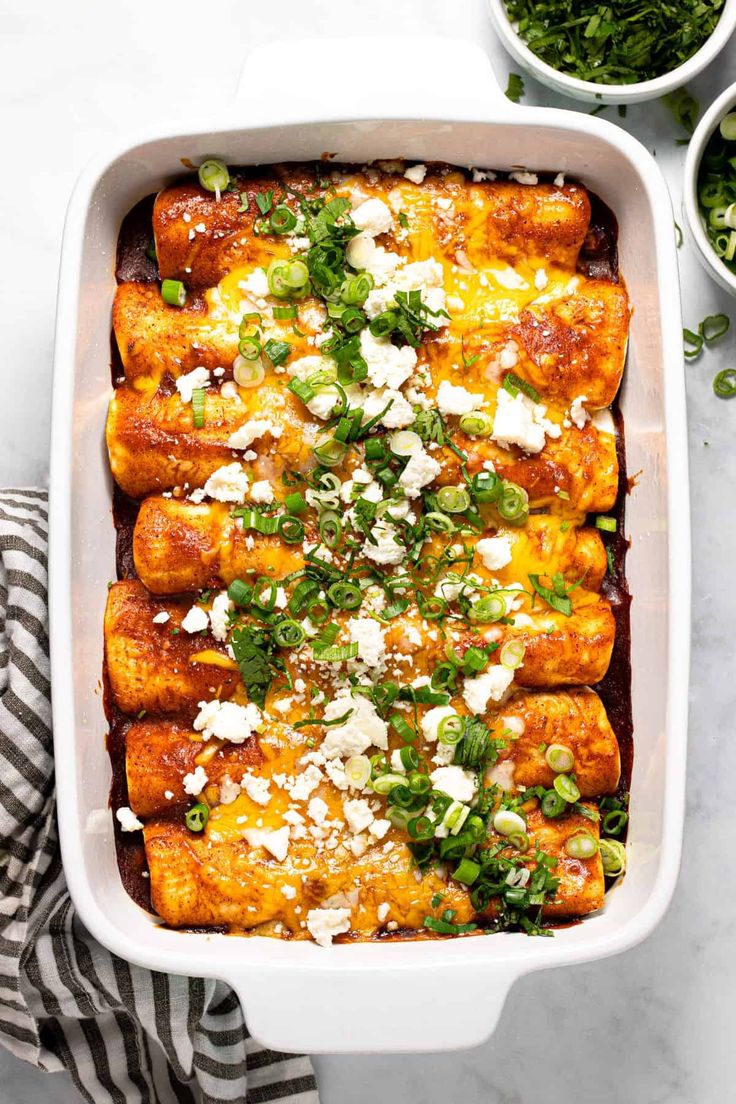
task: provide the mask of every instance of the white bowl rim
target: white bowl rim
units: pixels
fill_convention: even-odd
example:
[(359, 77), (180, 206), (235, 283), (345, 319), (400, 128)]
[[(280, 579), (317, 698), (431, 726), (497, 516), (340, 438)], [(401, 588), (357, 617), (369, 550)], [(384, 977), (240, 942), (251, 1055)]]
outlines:
[(697, 197), (697, 187), (702, 155), (709, 140), (719, 122), (736, 104), (736, 81), (727, 87), (708, 109), (698, 124), (688, 146), (683, 179), (683, 206), (688, 228), (704, 262), (721, 285), (736, 295), (736, 273), (732, 272), (716, 253), (704, 228)]
[(710, 36), (692, 56), (671, 71), (649, 80), (627, 84), (606, 84), (583, 80), (569, 75), (541, 60), (526, 44), (514, 28), (507, 14), (505, 0), (487, 0), (490, 17), (499, 36), (508, 49), (531, 71), (537, 74), (546, 85), (552, 83), (561, 90), (568, 89), (571, 94), (605, 102), (624, 102), (645, 98), (657, 98), (681, 86), (699, 74), (723, 48), (736, 29), (736, 0), (726, 0), (718, 24)]

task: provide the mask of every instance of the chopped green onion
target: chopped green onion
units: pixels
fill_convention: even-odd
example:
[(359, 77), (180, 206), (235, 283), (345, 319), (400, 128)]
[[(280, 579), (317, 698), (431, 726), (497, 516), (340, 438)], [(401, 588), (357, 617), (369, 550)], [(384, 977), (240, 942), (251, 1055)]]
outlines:
[(470, 505), (470, 496), (465, 488), (448, 486), (444, 486), (437, 492), (437, 503), (442, 511), (449, 513), (461, 513), (467, 510)]
[(275, 207), (270, 216), (269, 223), (271, 231), (276, 234), (285, 234), (293, 230), (297, 223), (297, 219), (293, 212), (284, 204)]
[(304, 261), (278, 259), (271, 262), (267, 274), (269, 289), (272, 294), (278, 298), (287, 299), (295, 299), (300, 298), (307, 294), (309, 283), (309, 271)]
[(493, 427), (493, 420), (491, 416), (485, 412), (481, 411), (475, 411), (461, 416), (459, 422), (459, 428), (464, 432), (471, 436), (478, 436), (487, 437), (491, 435)]
[[(402, 765), (406, 771), (416, 771), (419, 765), (419, 757), (418, 753), (414, 747), (407, 745), (400, 749), (399, 754)], [(414, 735), (412, 731), (412, 736)]]
[(613, 878), (617, 877), (624, 873), (626, 868), (626, 852), (624, 844), (617, 840), (601, 839), (599, 843), (599, 849), (601, 857), (604, 875)]
[(341, 290), (341, 296), (342, 302), (349, 306), (359, 307), (363, 305), (374, 285), (374, 280), (371, 274), (367, 272), (361, 272), (356, 275), (348, 276), (345, 281)]
[(509, 843), (515, 847), (519, 851), (523, 853), (529, 849), (530, 841), (528, 834), (525, 832), (520, 832), (518, 833), (514, 833), (508, 837), (509, 839)]
[(373, 780), (372, 787), (376, 793), (384, 795), (389, 793), (397, 786), (404, 786), (406, 782), (402, 774), (388, 772), (382, 774)]
[(303, 513), (308, 507), (307, 503), (300, 492), (291, 492), (285, 497), (284, 504), (287, 511), (293, 515)]
[(275, 320), (281, 321), (294, 319), (298, 317), (298, 308), (293, 304), (282, 306), (274, 306), (272, 313)]
[(519, 526), (525, 524), (529, 516), (528, 497), (526, 490), (511, 482), (503, 481), (501, 494), (497, 502), (497, 508), (500, 516), (510, 524)]
[(466, 885), (472, 885), (476, 880), (481, 870), (480, 864), (464, 857), (457, 866), (452, 876), (457, 881)]
[(366, 786), (370, 779), (371, 775), (371, 763), (367, 756), (361, 754), (350, 757), (345, 763), (345, 773), (349, 783), (355, 788), (362, 789)]
[(507, 87), (505, 94), (511, 101), (518, 104), (524, 94), (524, 82), (521, 76), (514, 72), (509, 72)]
[(616, 519), (606, 516), (597, 516), (595, 522), (596, 528), (603, 531), (610, 532), (616, 532), (617, 528), (617, 524)]
[(736, 369), (729, 368), (721, 371), (716, 375), (713, 381), (713, 389), (716, 395), (721, 398), (730, 398), (736, 395)]
[(262, 362), (259, 357), (258, 359), (247, 359), (238, 353), (233, 363), (233, 376), (235, 381), (239, 386), (247, 388), (253, 388), (259, 386), (265, 376), (265, 370)]
[(601, 826), (602, 833), (609, 836), (615, 836), (619, 835), (628, 822), (629, 817), (627, 812), (620, 809), (609, 811), (604, 817)]
[(463, 735), (464, 729), (462, 718), (457, 714), (451, 714), (441, 719), (437, 729), (437, 738), (440, 743), (451, 746), (456, 745), (461, 739)]
[(206, 826), (209, 816), (210, 811), (208, 805), (203, 802), (198, 802), (189, 809), (185, 815), (185, 823), (187, 828), (192, 832), (199, 833), (203, 831)]
[(574, 755), (570, 748), (560, 744), (550, 744), (546, 750), (545, 755), (545, 759), (550, 768), (557, 773), (566, 773), (573, 769), (574, 763)]
[(268, 339), (264, 346), (264, 352), (274, 366), (278, 367), (283, 365), (287, 361), (292, 349), (291, 343), (273, 339)]
[(253, 593), (253, 588), (240, 579), (234, 579), (228, 587), (227, 592), (229, 598), (236, 605), (243, 607), (247, 607), (250, 603)]
[(337, 609), (352, 610), (359, 608), (362, 602), (362, 591), (357, 585), (347, 582), (336, 582), (329, 587), (327, 591), (327, 597)]
[(296, 378), (292, 378), (287, 385), (289, 390), (300, 399), (303, 403), (307, 404), (314, 399), (316, 393), (313, 387), (305, 381)]
[(548, 790), (541, 799), (541, 810), (544, 816), (548, 818), (557, 818), (566, 810), (567, 806), (566, 800), (554, 790)]
[(340, 542), (342, 535), (342, 522), (340, 516), (334, 511), (326, 511), (319, 517), (319, 531), (322, 542), (330, 549), (335, 549)]
[(555, 778), (553, 784), (554, 789), (559, 796), (569, 804), (573, 804), (580, 800), (580, 790), (574, 781), (566, 774), (558, 774)]
[(420, 436), (415, 432), (411, 430), (400, 430), (393, 433), (389, 440), (389, 444), (391, 451), (395, 455), (402, 457), (407, 457), (422, 450), (423, 444)]
[(730, 320), (728, 316), (722, 313), (705, 317), (700, 324), (699, 330), (706, 344), (710, 344), (726, 334), (730, 326)]
[(270, 612), (274, 609), (277, 597), (278, 589), (277, 583), (274, 579), (263, 576), (257, 580), (253, 592), (252, 604), (265, 612)]
[(731, 112), (724, 116), (719, 125), (719, 130), (722, 137), (727, 141), (736, 141), (736, 113)]
[(192, 398), (191, 398), (193, 418), (193, 424), (195, 428), (202, 428), (205, 424), (205, 388), (194, 388), (192, 391)]
[(502, 809), (495, 814), (493, 821), (493, 828), (499, 834), (505, 836), (510, 836), (525, 832), (526, 827), (526, 823), (522, 816), (512, 810)]
[(474, 475), (471, 482), (471, 491), (476, 501), (480, 503), (489, 503), (498, 501), (501, 497), (505, 486), (513, 486), (513, 484), (505, 484), (495, 472), (487, 471), (481, 471)]
[[(344, 645), (333, 645), (315, 652), (314, 655), (315, 660), (321, 662), (340, 662), (356, 658), (358, 654), (359, 646), (356, 642)], [(310, 609), (310, 620), (312, 620), (311, 611)]]
[(519, 391), (523, 392), (526, 396), (536, 403), (540, 402), (540, 395), (533, 386), (513, 372), (508, 372), (505, 376), (502, 385), (507, 392), (513, 396), (517, 395)]
[(499, 653), (500, 664), (508, 669), (515, 670), (522, 666), (525, 653), (525, 646), (523, 642), (519, 640), (508, 640), (503, 645)]
[(302, 626), (296, 621), (289, 619), (284, 619), (275, 625), (273, 631), (273, 636), (277, 645), (281, 647), (297, 647), (303, 643), (306, 638), (306, 633)]
[(493, 623), (506, 616), (507, 609), (505, 598), (501, 594), (490, 593), (475, 601), (470, 605), (469, 614), (470, 620), (479, 623)]
[(584, 831), (580, 831), (575, 833), (566, 840), (565, 845), (565, 850), (566, 854), (575, 859), (586, 860), (594, 857), (598, 852), (599, 847), (598, 842), (594, 836), (588, 832)]
[(255, 361), (259, 360), (261, 354), (262, 348), (260, 340), (257, 336), (243, 336), (239, 341), (238, 348), (240, 356), (247, 361)]
[(224, 162), (218, 159), (208, 159), (201, 164), (198, 171), (199, 184), (207, 191), (215, 192), (218, 200), (221, 192), (226, 190), (230, 181), (230, 177), (228, 169)]
[(170, 279), (164, 279), (161, 284), (161, 296), (165, 303), (172, 306), (178, 307), (182, 307), (186, 304), (187, 293), (184, 285), (181, 281)]
[(333, 467), (341, 463), (345, 456), (347, 451), (347, 445), (332, 438), (313, 448), (314, 455), (321, 464), (328, 467)]
[(395, 730), (401, 739), (406, 743), (412, 744), (416, 739), (416, 733), (409, 723), (398, 713), (394, 713), (389, 718), (389, 723)]
[(435, 511), (431, 511), (425, 515), (423, 519), (425, 527), (431, 531), (450, 533), (454, 531), (455, 527), (454, 523), (446, 514)]
[(305, 527), (302, 521), (298, 518), (289, 514), (280, 515), (277, 522), (277, 530), (280, 537), (288, 544), (297, 544), (304, 540), (305, 532)]

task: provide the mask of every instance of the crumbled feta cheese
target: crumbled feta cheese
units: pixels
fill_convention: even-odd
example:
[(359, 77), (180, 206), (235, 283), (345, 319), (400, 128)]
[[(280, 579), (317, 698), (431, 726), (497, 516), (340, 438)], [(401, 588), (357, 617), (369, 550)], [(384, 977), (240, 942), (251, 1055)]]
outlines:
[(487, 707), (489, 700), (500, 701), (514, 679), (514, 671), (501, 665), (493, 665), (481, 674), (474, 678), (466, 678), (463, 687), (463, 697), (470, 711), (475, 714), (483, 714)]
[(269, 804), (271, 797), (270, 788), (268, 779), (261, 776), (256, 776), (250, 771), (246, 771), (243, 775), (240, 782), (240, 787), (252, 801), (264, 807)]
[(525, 290), (529, 288), (528, 282), (517, 273), (515, 269), (508, 265), (501, 268), (491, 268), (489, 271), (498, 284), (508, 290)]
[(213, 600), (209, 613), (209, 618), (212, 634), (215, 639), (220, 642), (224, 642), (227, 638), (229, 627), (229, 622), (228, 613), (234, 609), (234, 605), (228, 596), (227, 591), (221, 591)]
[(324, 947), (329, 947), (332, 943), (334, 936), (350, 930), (350, 909), (344, 908), (326, 909), (317, 908), (308, 910), (306, 923), (308, 930), (317, 944)]
[(380, 413), (390, 403), (388, 410), (382, 416), (379, 424), (389, 429), (404, 428), (412, 424), (415, 416), (411, 405), (400, 391), (388, 388), (381, 388), (369, 392), (363, 399), (363, 422), (370, 421)]
[(391, 827), (391, 822), (387, 819), (376, 819), (369, 825), (368, 829), (369, 833), (379, 840), (383, 839)]
[(279, 887), (281, 892), (285, 899), (289, 900), (293, 900), (297, 895), (297, 891), (295, 887), (288, 884), (284, 884)]
[(351, 641), (358, 644), (358, 658), (369, 667), (375, 668), (381, 665), (385, 658), (385, 643), (384, 634), (379, 623), (372, 618), (360, 617), (353, 617), (348, 620), (347, 625)]
[(456, 386), (444, 379), (440, 384), (437, 395), (437, 404), (440, 411), (443, 415), (463, 415), (478, 409), (483, 403), (485, 397), (481, 394), (475, 394), (470, 392), (462, 386)]
[(209, 478), (203, 487), (206, 495), (218, 501), (242, 504), (245, 500), (248, 489), (248, 478), (238, 461), (217, 469)]
[[(288, 788), (292, 800), (297, 801), (306, 801), (323, 779), (322, 771), (315, 764), (310, 764), (294, 781)], [(324, 744), (321, 749), (324, 753)]]
[(518, 363), (519, 358), (518, 353), (518, 347), (515, 341), (509, 340), (501, 350), (498, 356), (498, 363), (501, 368), (509, 370), (514, 368)]
[(441, 465), (422, 448), (416, 452), (412, 453), (406, 466), (399, 477), (399, 483), (408, 498), (418, 498), (422, 488), (430, 483), (440, 474)]
[(210, 374), (208, 370), (202, 366), (198, 366), (188, 373), (179, 377), (176, 381), (176, 387), (183, 403), (191, 403), (192, 399), (192, 392), (196, 389), (207, 387), (210, 383)]
[(388, 731), (386, 723), (379, 717), (373, 704), (365, 697), (351, 695), (349, 690), (341, 690), (336, 697), (325, 707), (324, 720), (335, 720), (351, 709), (351, 714), (343, 724), (329, 728), (320, 749), (327, 759), (338, 757), (345, 758), (365, 752), (368, 747), (375, 746), (385, 751), (388, 746)]
[[(370, 320), (382, 312), (396, 306), (396, 295), (399, 291), (404, 292), (419, 291), (423, 303), (432, 311), (443, 311), (446, 305), (444, 289), (444, 269), (441, 263), (434, 258), (429, 258), (425, 260), (411, 263), (399, 268), (390, 281), (381, 283), (370, 292), (363, 307)], [(433, 319), (433, 324), (437, 326), (449, 325), (449, 320), (440, 315)]]
[(206, 630), (209, 626), (209, 620), (206, 610), (200, 605), (194, 605), (189, 610), (181, 622), (181, 628), (187, 633), (192, 634)]
[(219, 790), (219, 799), (221, 804), (228, 805), (233, 803), (239, 795), (241, 791), (239, 784), (233, 781), (229, 775), (225, 775), (225, 777), (221, 780)]
[(515, 764), (512, 759), (508, 759), (496, 764), (488, 773), (486, 779), (489, 784), (498, 786), (505, 791), (509, 791), (514, 789), (514, 780)]
[(407, 550), (403, 544), (394, 540), (398, 535), (398, 528), (380, 519), (372, 529), (372, 536), (376, 543), (366, 541), (363, 547), (363, 555), (381, 565), (396, 565), (402, 562), (406, 556)]
[(235, 449), (246, 449), (256, 440), (262, 437), (269, 431), (274, 438), (281, 437), (282, 427), (273, 425), (269, 420), (257, 419), (250, 419), (238, 428), (228, 439), (228, 447)]
[(286, 857), (288, 850), (290, 835), (290, 829), (287, 825), (276, 830), (270, 831), (257, 828), (246, 828), (243, 832), (244, 837), (251, 847), (263, 847), (278, 861), (283, 861)]
[(389, 387), (397, 390), (412, 374), (417, 362), (417, 353), (410, 345), (396, 346), (387, 338), (375, 338), (367, 326), (361, 331), (360, 338), (361, 353), (366, 362), (369, 378), (374, 387)]
[(511, 549), (515, 539), (509, 534), (502, 534), (494, 537), (480, 539), (476, 545), (476, 550), (480, 556), (484, 566), (490, 571), (499, 570), (508, 565), (512, 559)]
[(161, 611), (152, 617), (152, 622), (155, 624), (164, 624), (170, 620), (170, 614), (166, 611)]
[(326, 802), (321, 797), (314, 797), (310, 799), (307, 809), (308, 815), (313, 822), (318, 825), (323, 825), (327, 819), (329, 810)]
[(343, 808), (345, 819), (351, 831), (355, 834), (359, 833), (368, 828), (374, 819), (373, 813), (365, 799), (359, 798), (354, 799), (348, 799), (343, 802)]
[(480, 170), (473, 168), (472, 173), (472, 179), (475, 184), (486, 180), (493, 181), (496, 179), (496, 174), (489, 170)]
[(143, 828), (143, 824), (128, 806), (122, 806), (116, 810), (116, 818), (122, 830), (126, 832), (130, 832), (139, 830)]
[(464, 803), (471, 802), (477, 790), (475, 775), (471, 772), (467, 771), (456, 765), (449, 766), (439, 767), (431, 773), (430, 778), (435, 789), (446, 794), (455, 800)]
[(522, 717), (514, 716), (505, 716), (501, 718), (501, 725), (503, 730), (508, 729), (511, 734), (521, 737), (525, 730), (525, 722)]
[(561, 434), (561, 428), (545, 418), (546, 408), (540, 404), (535, 403), (520, 391), (514, 396), (504, 389), (500, 389), (497, 394), (497, 409), (494, 417), (492, 438), (504, 448), (514, 444), (529, 453), (538, 453), (544, 448), (546, 435), (557, 439)]
[(378, 905), (376, 912), (378, 921), (382, 923), (386, 920), (389, 914), (390, 910), (390, 906), (388, 902), (383, 902)]
[(262, 268), (258, 268), (253, 271), (243, 280), (239, 282), (239, 287), (257, 299), (266, 297), (270, 292), (267, 276), (265, 272)]
[(261, 480), (254, 483), (250, 490), (249, 497), (251, 501), (260, 504), (271, 504), (274, 500), (274, 492), (271, 483), (267, 480)]
[(424, 180), (427, 173), (427, 165), (420, 163), (407, 168), (404, 173), (404, 177), (413, 183), (420, 185)]
[(370, 198), (351, 211), (351, 216), (355, 225), (359, 230), (364, 231), (372, 236), (377, 236), (390, 230), (393, 223), (391, 211), (385, 202), (378, 198)]
[(536, 271), (534, 282), (536, 289), (542, 291), (548, 286), (548, 277), (545, 268), (541, 268)]
[(200, 794), (209, 780), (206, 772), (203, 766), (198, 765), (193, 772), (187, 773), (183, 779), (183, 787), (186, 794), (196, 796)]
[(174, 792), (168, 789), (164, 791), (164, 797), (169, 801), (173, 799), (174, 797)]
[(565, 174), (561, 172), (556, 175), (553, 182), (556, 187), (563, 187), (565, 183)]
[(510, 179), (515, 181), (523, 185), (536, 185), (538, 182), (538, 177), (536, 173), (525, 171), (516, 171), (509, 174)]
[(570, 405), (569, 414), (570, 418), (577, 428), (582, 430), (589, 419), (590, 416), (584, 405), (587, 400), (587, 395), (581, 395), (574, 398)]
[(199, 712), (193, 723), (194, 730), (202, 732), (205, 740), (212, 738), (224, 739), (236, 744), (241, 744), (251, 737), (254, 731), (259, 730), (262, 724), (262, 718), (259, 708), (252, 702), (244, 706), (231, 702), (214, 699), (199, 702)]
[(378, 285), (383, 284), (392, 277), (401, 261), (401, 257), (397, 254), (387, 250), (382, 246), (377, 246), (373, 238), (367, 232), (361, 232), (350, 240), (346, 249), (346, 259), (353, 268), (366, 271), (371, 274)]

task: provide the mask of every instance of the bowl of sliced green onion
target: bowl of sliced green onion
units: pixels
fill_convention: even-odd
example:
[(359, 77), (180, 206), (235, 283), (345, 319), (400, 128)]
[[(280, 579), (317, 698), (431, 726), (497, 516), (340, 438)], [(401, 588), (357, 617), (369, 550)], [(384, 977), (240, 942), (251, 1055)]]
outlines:
[(689, 145), (685, 166), (683, 201), (687, 227), (703, 265), (722, 287), (736, 294), (736, 83), (722, 93), (705, 114), (695, 131)]
[(559, 92), (581, 100), (600, 103), (632, 103), (665, 96), (694, 78), (715, 58), (736, 29), (736, 0), (610, 0), (606, 3), (591, 0), (517, 0), (488, 0), (489, 11), (495, 30), (508, 52), (538, 80)]

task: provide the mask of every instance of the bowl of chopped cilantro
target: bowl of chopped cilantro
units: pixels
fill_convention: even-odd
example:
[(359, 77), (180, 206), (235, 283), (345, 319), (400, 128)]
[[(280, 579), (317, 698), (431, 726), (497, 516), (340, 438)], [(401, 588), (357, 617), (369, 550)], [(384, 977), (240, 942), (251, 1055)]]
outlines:
[(686, 83), (705, 68), (724, 46), (736, 28), (736, 0), (609, 0), (608, 4), (593, 0), (487, 0), (493, 25), (508, 52), (541, 82), (574, 98), (595, 102), (625, 104), (661, 97)]
[(736, 84), (732, 84), (714, 102), (703, 116), (690, 141), (684, 169), (683, 204), (687, 228), (702, 264), (721, 286), (736, 295)]

